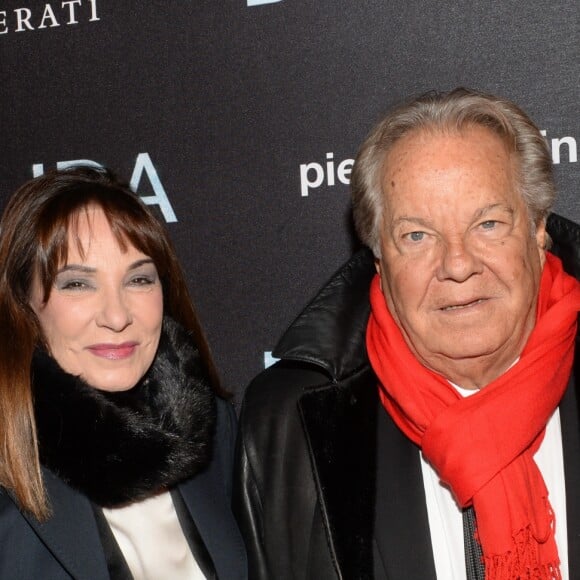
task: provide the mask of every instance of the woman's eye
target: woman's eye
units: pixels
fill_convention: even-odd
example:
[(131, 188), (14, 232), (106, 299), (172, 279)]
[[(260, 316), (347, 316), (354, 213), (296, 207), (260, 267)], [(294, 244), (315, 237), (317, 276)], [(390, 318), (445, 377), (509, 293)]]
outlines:
[(147, 276), (136, 276), (130, 280), (130, 284), (134, 286), (147, 286), (152, 284), (156, 281), (151, 277)]
[(483, 229), (488, 230), (492, 229), (496, 227), (498, 222), (495, 220), (486, 220), (480, 224)]
[(88, 284), (84, 281), (80, 280), (68, 280), (57, 284), (58, 290), (69, 290), (74, 291), (83, 290), (88, 288)]

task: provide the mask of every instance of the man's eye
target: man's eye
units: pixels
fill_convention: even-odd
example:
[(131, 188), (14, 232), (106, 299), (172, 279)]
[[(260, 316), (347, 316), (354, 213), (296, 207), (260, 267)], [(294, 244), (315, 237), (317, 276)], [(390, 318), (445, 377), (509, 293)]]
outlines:
[(425, 236), (425, 233), (420, 231), (415, 231), (407, 234), (406, 233), (404, 237), (413, 242), (418, 242), (423, 240)]
[(498, 222), (494, 220), (486, 220), (480, 224), (483, 229), (488, 230), (492, 229), (496, 227)]

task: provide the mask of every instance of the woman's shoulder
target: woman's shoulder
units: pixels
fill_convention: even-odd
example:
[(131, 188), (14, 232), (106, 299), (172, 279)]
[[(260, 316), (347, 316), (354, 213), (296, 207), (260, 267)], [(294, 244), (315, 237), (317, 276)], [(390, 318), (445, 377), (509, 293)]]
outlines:
[(214, 437), (215, 441), (214, 445), (219, 448), (217, 451), (225, 451), (231, 446), (232, 454), (237, 432), (237, 417), (235, 409), (232, 403), (220, 397), (216, 397), (216, 427)]
[(226, 423), (235, 425), (237, 421), (237, 417), (234, 405), (230, 401), (218, 396), (215, 397), (216, 403), (217, 423)]

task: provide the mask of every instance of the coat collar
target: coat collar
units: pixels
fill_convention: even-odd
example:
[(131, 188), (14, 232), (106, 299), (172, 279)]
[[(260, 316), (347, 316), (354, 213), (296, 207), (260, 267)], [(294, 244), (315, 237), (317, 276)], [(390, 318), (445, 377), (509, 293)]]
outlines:
[(364, 344), (364, 337), (370, 310), (368, 298), (368, 290), (371, 280), (375, 273), (374, 260), (370, 250), (364, 249), (355, 254), (333, 277), (314, 299), (296, 319), (278, 343), (273, 352), (274, 356), (288, 360), (310, 363), (322, 368), (333, 381), (339, 380), (366, 362), (366, 350)]
[(371, 369), (367, 367), (345, 379), (341, 383), (307, 390), (299, 400), (299, 409), (306, 433), (318, 491), (318, 497), (329, 542), (329, 548), (340, 578), (373, 578), (372, 560), (375, 485), (376, 479), (376, 416), (378, 399), (375, 379)]

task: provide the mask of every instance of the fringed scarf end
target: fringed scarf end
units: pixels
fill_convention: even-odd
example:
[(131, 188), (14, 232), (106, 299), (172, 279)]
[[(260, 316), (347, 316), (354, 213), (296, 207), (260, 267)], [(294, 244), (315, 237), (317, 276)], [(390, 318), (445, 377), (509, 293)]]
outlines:
[(541, 563), (539, 556), (539, 545), (529, 527), (514, 535), (514, 550), (500, 555), (484, 556), (485, 574), (485, 580), (562, 580), (558, 557), (554, 562)]

